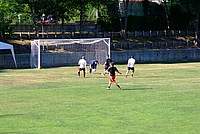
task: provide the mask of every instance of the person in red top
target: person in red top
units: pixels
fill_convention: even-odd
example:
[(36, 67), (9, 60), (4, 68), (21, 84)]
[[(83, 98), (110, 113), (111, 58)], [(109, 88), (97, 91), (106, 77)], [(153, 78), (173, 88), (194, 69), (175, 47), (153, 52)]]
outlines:
[(111, 84), (115, 83), (118, 88), (121, 89), (120, 85), (118, 84), (117, 83), (115, 79), (116, 77), (116, 73), (115, 72), (119, 73), (120, 74), (121, 74), (118, 70), (114, 65), (114, 62), (112, 62), (111, 61), (110, 66), (107, 71), (109, 72), (110, 80), (109, 78), (109, 83), (107, 89), (109, 90), (111, 86)]

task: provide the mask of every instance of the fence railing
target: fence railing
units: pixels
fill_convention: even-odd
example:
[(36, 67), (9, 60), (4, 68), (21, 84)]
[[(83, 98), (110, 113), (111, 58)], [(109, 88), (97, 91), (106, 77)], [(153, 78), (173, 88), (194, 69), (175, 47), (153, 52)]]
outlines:
[[(6, 36), (11, 36), (13, 39), (30, 39), (43, 38), (48, 39), (48, 38), (52, 39), (61, 38), (96, 38), (100, 37), (107, 38), (119, 38), (125, 36), (120, 32), (104, 32), (88, 31), (76, 32), (62, 31), (64, 32), (58, 31), (53, 31), (55, 32), (49, 31), (42, 31), (44, 32), (39, 31), (36, 33), (32, 31), (23, 31), (19, 32), (14, 32), (10, 35), (6, 34), (8, 35)], [(127, 35), (128, 38), (135, 37), (145, 37), (149, 38), (154, 37), (179, 37), (190, 36), (194, 37), (195, 35), (195, 31), (185, 31), (181, 30), (181, 31), (172, 30), (168, 32), (167, 33), (164, 29), (163, 31), (140, 31), (128, 32)]]
[(172, 40), (170, 41), (165, 41), (149, 42), (151, 41), (146, 42), (142, 42), (138, 43), (134, 42), (124, 43), (111, 43), (111, 49), (114, 50), (141, 50), (146, 49), (144, 50), (149, 49), (175, 49), (186, 48), (190, 48), (195, 47), (194, 43), (191, 41), (187, 41), (189, 40), (183, 41)]
[[(10, 36), (15, 39), (27, 39), (46, 38), (95, 38), (102, 37), (111, 38), (115, 38), (124, 37), (124, 33), (122, 32), (105, 32), (101, 31), (99, 26), (97, 24), (93, 23), (88, 23), (84, 24), (80, 29), (80, 23), (69, 23), (64, 25), (58, 24), (37, 24), (36, 26), (30, 25), (12, 25), (12, 33), (6, 33), (7, 36)], [(127, 37), (162, 37), (166, 36), (168, 37), (187, 36), (195, 36), (195, 31), (193, 30), (169, 30), (171, 31), (166, 30), (154, 31), (148, 30), (150, 31), (139, 31), (127, 32)]]

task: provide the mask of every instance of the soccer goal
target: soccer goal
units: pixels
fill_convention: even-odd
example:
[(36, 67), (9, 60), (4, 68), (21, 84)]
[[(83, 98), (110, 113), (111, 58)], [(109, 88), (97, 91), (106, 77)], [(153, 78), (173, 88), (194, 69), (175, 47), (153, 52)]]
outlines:
[(51, 67), (62, 66), (73, 65), (77, 65), (78, 60), (84, 55), (88, 64), (90, 60), (99, 60), (97, 61), (101, 64), (105, 64), (104, 63), (106, 59), (106, 55), (109, 54), (110, 56), (110, 38), (89, 38), (87, 39), (41, 39), (35, 40), (31, 42), (31, 49), (30, 64), (31, 68), (37, 68), (39, 69), (43, 67)]

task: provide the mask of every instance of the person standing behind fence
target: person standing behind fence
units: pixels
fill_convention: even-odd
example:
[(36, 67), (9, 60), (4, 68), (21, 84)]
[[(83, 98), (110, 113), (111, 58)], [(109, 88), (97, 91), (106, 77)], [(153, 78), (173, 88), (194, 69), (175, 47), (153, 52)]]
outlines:
[(129, 59), (128, 58), (127, 68), (126, 77), (127, 77), (130, 70), (132, 71), (131, 77), (132, 76), (133, 78), (135, 69), (134, 66), (135, 62), (134, 55), (131, 55)]
[(78, 72), (78, 78), (80, 78), (80, 72), (83, 71), (83, 77), (85, 77), (86, 73), (86, 67), (87, 63), (85, 59), (85, 56), (81, 56), (83, 57), (79, 60), (78, 65), (79, 65)]

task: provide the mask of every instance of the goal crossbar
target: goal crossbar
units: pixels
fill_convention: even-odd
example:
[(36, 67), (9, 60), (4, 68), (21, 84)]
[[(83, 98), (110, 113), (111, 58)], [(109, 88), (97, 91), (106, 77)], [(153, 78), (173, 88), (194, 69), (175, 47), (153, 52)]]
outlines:
[[(85, 56), (88, 64), (90, 60), (98, 60), (101, 65), (105, 60), (107, 54), (111, 55), (110, 54), (110, 38), (88, 38), (86, 39), (41, 39), (35, 40), (31, 42), (31, 60), (30, 58), (31, 64), (31, 68), (39, 68), (48, 66), (48, 67), (52, 66), (75, 65), (78, 59), (83, 55)], [(63, 56), (58, 56), (61, 55)]]

